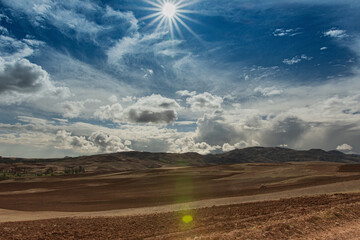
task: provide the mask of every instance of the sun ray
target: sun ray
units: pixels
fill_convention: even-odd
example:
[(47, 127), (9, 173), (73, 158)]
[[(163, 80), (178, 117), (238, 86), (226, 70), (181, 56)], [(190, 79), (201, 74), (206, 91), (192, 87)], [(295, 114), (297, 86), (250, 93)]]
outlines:
[(179, 9), (178, 12), (182, 13), (186, 13), (195, 14), (199, 13), (199, 11), (189, 10), (183, 9)]
[(183, 34), (182, 34), (181, 30), (178, 25), (177, 21), (173, 21), (175, 28), (182, 39), (183, 38), (184, 38)]
[(176, 39), (175, 38), (175, 33), (182, 38), (184, 37), (181, 28), (183, 27), (199, 40), (202, 41), (200, 37), (191, 29), (189, 25), (182, 20), (184, 19), (198, 24), (202, 24), (200, 22), (186, 15), (187, 14), (194, 14), (199, 12), (194, 10), (184, 9), (184, 8), (199, 2), (199, 0), (143, 0), (153, 7), (149, 7), (141, 8), (144, 10), (153, 11), (155, 12), (141, 18), (140, 20), (146, 20), (151, 19), (151, 22), (147, 26), (153, 25), (157, 23), (155, 31), (158, 32), (163, 26), (168, 28), (168, 32), (172, 40)]
[(181, 13), (178, 13), (177, 15), (183, 18), (198, 24), (202, 25), (202, 23), (196, 20), (185, 15)]
[(162, 4), (154, 2), (150, 0), (143, 0), (146, 2), (151, 5), (152, 5), (161, 9), (162, 8)]
[(190, 6), (195, 4), (201, 1), (198, 0), (195, 0), (185, 3), (182, 4), (180, 3), (185, 1), (180, 1), (179, 5), (176, 7), (182, 8)]
[(161, 16), (161, 13), (157, 12), (158, 13), (155, 13), (145, 16), (141, 18), (140, 17), (140, 21), (152, 18), (159, 16)]
[(195, 37), (199, 40), (202, 41), (202, 40), (189, 26), (179, 18), (180, 17), (175, 16), (176, 20), (178, 20), (180, 23), (182, 25)]
[(161, 27), (165, 21), (166, 19), (166, 18), (162, 16), (162, 18), (157, 26), (155, 30), (155, 32), (158, 32)]
[(173, 22), (172, 18), (168, 18), (168, 22), (170, 30), (171, 38), (171, 40), (174, 40), (174, 33), (173, 26), (172, 22)]
[(138, 9), (149, 11), (157, 11), (158, 12), (162, 10), (160, 8), (150, 7), (143, 7)]
[(179, 0), (179, 1), (175, 3), (176, 7), (180, 8), (181, 4), (186, 0)]
[(147, 25), (147, 26), (151, 26), (155, 24), (157, 22), (162, 18), (164, 17), (161, 15), (159, 16), (154, 19), (148, 24)]

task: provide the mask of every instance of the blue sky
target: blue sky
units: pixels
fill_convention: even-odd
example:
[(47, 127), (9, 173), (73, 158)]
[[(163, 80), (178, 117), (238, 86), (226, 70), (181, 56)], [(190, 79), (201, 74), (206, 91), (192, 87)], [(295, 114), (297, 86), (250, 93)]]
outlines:
[[(360, 153), (360, 84), (359, 65), (360, 43), (360, 2), (348, 0), (342, 1), (323, 0), (319, 1), (299, 0), (256, 1), (236, 0), (211, 1), (199, 0), (183, 0), (183, 15), (177, 15), (184, 24), (177, 20), (181, 35), (175, 28), (173, 36), (167, 23), (157, 27), (148, 16), (162, 11), (163, 2), (155, 0), (117, 1), (74, 0), (70, 1), (40, 0), (0, 0), (0, 156), (58, 157), (133, 150), (144, 151), (215, 153), (253, 146), (279, 146), (300, 149), (321, 148), (327, 150), (337, 149), (349, 153)], [(159, 11), (154, 9), (154, 3), (160, 5)]]

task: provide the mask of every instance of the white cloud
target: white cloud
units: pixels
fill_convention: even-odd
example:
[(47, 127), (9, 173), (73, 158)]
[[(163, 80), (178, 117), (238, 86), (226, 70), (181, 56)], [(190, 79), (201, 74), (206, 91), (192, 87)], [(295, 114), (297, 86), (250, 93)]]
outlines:
[(176, 140), (175, 143), (176, 152), (182, 153), (191, 152), (195, 152), (201, 154), (209, 154), (222, 148), (219, 146), (210, 146), (208, 143), (204, 142), (198, 142), (196, 143), (194, 139), (191, 137), (184, 137), (186, 138), (181, 138)]
[(32, 63), (25, 59), (11, 61), (7, 61), (1, 58), (0, 59), (0, 97), (3, 104), (11, 104), (38, 98), (43, 96), (66, 97), (69, 95), (69, 88), (57, 87), (50, 81), (50, 75), (38, 65)]
[(126, 96), (128, 97), (123, 97), (121, 100), (122, 102), (127, 103), (131, 103), (137, 100), (137, 97), (131, 96)]
[(75, 149), (81, 152), (86, 152), (93, 153), (98, 151), (98, 149), (94, 144), (93, 142), (87, 140), (86, 137), (82, 136), (72, 136), (72, 133), (64, 130), (63, 130), (56, 132), (56, 139), (58, 143), (58, 144), (57, 148), (68, 149)]
[[(111, 32), (116, 28), (118, 30), (120, 29), (129, 32), (135, 32), (138, 28), (138, 22), (132, 12), (123, 12), (115, 10), (108, 6), (104, 7), (92, 1), (86, 1), (78, 0), (66, 1), (42, 0), (20, 1), (4, 0), (2, 4), (13, 9), (24, 13), (28, 16), (31, 23), (35, 26), (41, 26), (46, 24), (50, 24), (58, 29), (65, 35), (82, 39), (92, 40), (96, 44), (98, 44), (97, 38), (100, 36), (103, 37), (104, 33)], [(94, 21), (94, 14), (98, 14), (102, 17), (98, 21)], [(100, 20), (102, 23), (97, 22)]]
[(126, 118), (129, 122), (142, 123), (169, 123), (174, 122), (177, 118), (177, 110), (180, 109), (180, 106), (175, 100), (163, 97), (161, 95), (157, 95), (153, 94), (153, 95), (146, 97), (141, 98), (134, 104), (125, 109)]
[(273, 33), (274, 36), (277, 37), (281, 37), (288, 36), (292, 37), (300, 34), (302, 33), (298, 31), (300, 29), (288, 29), (278, 28), (280, 29), (276, 29)]
[(84, 112), (85, 108), (85, 104), (94, 103), (96, 103), (100, 101), (98, 100), (92, 99), (88, 99), (84, 101), (67, 101), (61, 104), (61, 106), (64, 118), (74, 118), (78, 117)]
[(132, 150), (127, 146), (131, 145), (131, 141), (124, 141), (118, 137), (102, 132), (96, 132), (92, 133), (89, 137), (81, 136), (73, 136), (71, 132), (69, 132), (62, 130), (56, 133), (57, 148), (64, 149), (74, 149), (80, 152), (91, 153), (95, 153), (99, 152), (103, 153), (114, 152), (130, 151)]
[(347, 35), (345, 30), (335, 29), (331, 29), (329, 30), (325, 32), (324, 31), (324, 36), (335, 38), (343, 38), (349, 36)]
[(154, 52), (156, 50), (156, 46), (162, 46), (157, 43), (163, 39), (165, 33), (154, 33), (146, 35), (142, 35), (137, 33), (130, 37), (125, 37), (118, 41), (114, 46), (107, 50), (108, 62), (111, 64), (120, 64), (124, 65), (124, 57), (128, 54), (134, 54)]
[(175, 100), (163, 97), (160, 95), (153, 94), (153, 95), (145, 97), (139, 98), (137, 102), (129, 106), (124, 109), (121, 104), (117, 103), (100, 107), (95, 113), (94, 115), (101, 120), (110, 120), (116, 122), (143, 123), (155, 123), (159, 124), (166, 123), (170, 123), (174, 122), (177, 118), (178, 113), (177, 112), (181, 107)]
[(197, 94), (197, 92), (195, 91), (189, 92), (191, 91), (185, 90), (180, 90), (182, 91), (177, 91), (176, 94), (177, 94), (184, 97), (187, 96), (193, 96)]
[(95, 117), (101, 120), (105, 120), (118, 121), (118, 122), (123, 120), (123, 109), (122, 105), (118, 103), (115, 103), (112, 105), (101, 106), (94, 114)]
[(109, 6), (106, 6), (106, 13), (103, 15), (106, 17), (111, 18), (111, 17), (120, 19), (121, 20), (125, 20), (130, 23), (130, 31), (137, 31), (139, 27), (138, 26), (138, 20), (137, 20), (132, 12), (124, 12), (116, 11)]
[(19, 40), (17, 40), (9, 36), (4, 35), (0, 35), (0, 57), (8, 61), (13, 61), (21, 59), (30, 56), (34, 53), (34, 49), (28, 46), (29, 45), (24, 42)]
[(117, 96), (113, 95), (112, 95), (107, 99), (111, 102), (114, 103), (118, 102), (118, 100)]
[(273, 86), (274, 87), (268, 87), (262, 88), (264, 87), (258, 87), (254, 89), (254, 91), (262, 94), (263, 96), (268, 97), (279, 95), (283, 93), (283, 90), (277, 89), (277, 88)]
[(283, 62), (284, 64), (291, 65), (299, 63), (304, 60), (310, 61), (311, 59), (312, 61), (312, 57), (308, 57), (307, 55), (303, 54), (300, 56), (296, 56), (290, 59), (284, 59)]
[(230, 123), (222, 116), (225, 113), (221, 112), (217, 112), (211, 115), (205, 114), (204, 117), (199, 119), (197, 123), (197, 128), (195, 134), (195, 140), (198, 142), (205, 142), (211, 145), (222, 145), (225, 143), (231, 143), (237, 140), (242, 134), (238, 131), (234, 125)]
[(351, 146), (347, 144), (343, 144), (338, 146), (337, 146), (336, 150), (343, 151), (351, 151), (353, 149), (352, 146)]
[(257, 141), (253, 140), (251, 141), (253, 142), (249, 143), (245, 141), (241, 141), (233, 145), (229, 144), (230, 143), (225, 143), (222, 148), (223, 153), (224, 152), (228, 152), (236, 149), (240, 149), (249, 147), (260, 146), (260, 145)]
[(8, 30), (4, 27), (0, 26), (0, 32), (4, 34), (8, 34)]
[(194, 95), (186, 99), (186, 104), (190, 105), (190, 109), (195, 112), (197, 111), (204, 112), (212, 111), (220, 109), (223, 102), (223, 98), (215, 95), (213, 95), (207, 92), (204, 93), (195, 95)]

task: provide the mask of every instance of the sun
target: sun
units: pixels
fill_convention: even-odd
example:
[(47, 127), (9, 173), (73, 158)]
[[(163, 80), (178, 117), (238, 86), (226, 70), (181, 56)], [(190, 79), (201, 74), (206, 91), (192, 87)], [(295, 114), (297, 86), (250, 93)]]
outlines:
[(151, 7), (141, 8), (144, 10), (148, 10), (154, 12), (140, 19), (141, 20), (153, 19), (148, 25), (149, 26), (153, 25), (157, 23), (156, 32), (165, 27), (168, 28), (172, 40), (175, 36), (175, 31), (183, 38), (181, 27), (185, 28), (188, 31), (197, 38), (201, 40), (199, 36), (191, 29), (185, 21), (189, 21), (194, 22), (199, 24), (200, 23), (186, 14), (195, 14), (199, 12), (195, 11), (186, 9), (185, 8), (196, 3), (198, 0), (142, 0), (151, 5)]
[(175, 5), (171, 3), (167, 2), (163, 5), (162, 10), (162, 14), (167, 17), (169, 18), (173, 18), (176, 14), (177, 8), (176, 10), (176, 5)]

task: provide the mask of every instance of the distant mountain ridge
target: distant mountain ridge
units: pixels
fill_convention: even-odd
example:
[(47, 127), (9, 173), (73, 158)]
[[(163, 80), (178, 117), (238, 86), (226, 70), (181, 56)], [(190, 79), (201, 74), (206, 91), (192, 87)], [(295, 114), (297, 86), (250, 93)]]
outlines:
[(170, 153), (132, 152), (122, 152), (107, 154), (94, 155), (90, 156), (70, 157), (55, 159), (34, 159), (12, 158), (0, 158), (0, 169), (9, 167), (16, 168), (36, 168), (43, 169), (47, 167), (52, 167), (56, 169), (62, 169), (70, 167), (83, 166), (89, 172), (103, 172), (132, 170), (149, 169), (167, 167), (198, 166), (206, 166), (224, 164), (249, 163), (273, 163), (294, 162), (321, 161), (343, 163), (360, 163), (360, 155), (347, 154), (337, 151), (326, 151), (319, 149), (313, 149), (306, 151), (299, 151), (287, 148), (273, 147), (250, 147), (252, 148), (237, 149), (229, 152), (218, 154), (201, 155), (197, 153), (182, 153), (184, 154)]
[(339, 151), (334, 150), (330, 151), (326, 151), (319, 149), (313, 149), (305, 151), (293, 150), (294, 149), (275, 147), (250, 147), (252, 148), (237, 149), (229, 152), (216, 155), (210, 155), (204, 156), (207, 158), (207, 162), (218, 164), (225, 163), (251, 163), (255, 162), (262, 163), (289, 162), (321, 161), (333, 162), (346, 163), (360, 163), (360, 155), (349, 154), (345, 154)]

